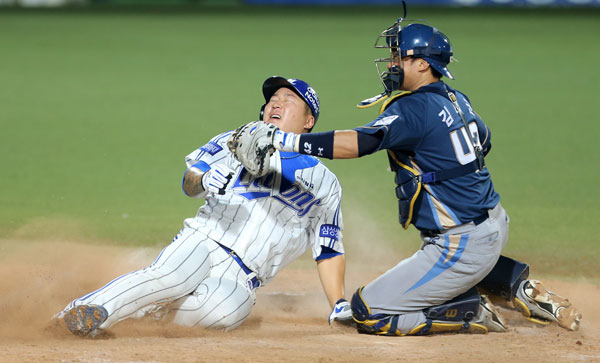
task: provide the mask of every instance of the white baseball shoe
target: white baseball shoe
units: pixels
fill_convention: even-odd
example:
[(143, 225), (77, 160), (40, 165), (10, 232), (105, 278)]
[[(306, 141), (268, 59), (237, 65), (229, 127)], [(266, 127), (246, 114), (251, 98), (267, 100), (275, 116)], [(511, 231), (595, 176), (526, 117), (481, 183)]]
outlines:
[(102, 332), (98, 327), (108, 318), (108, 314), (105, 308), (99, 305), (79, 305), (65, 312), (63, 318), (67, 328), (72, 334), (88, 337), (92, 337), (96, 336)]
[(521, 284), (513, 301), (515, 305), (528, 320), (541, 324), (547, 325), (552, 321), (557, 322), (559, 326), (572, 331), (578, 330), (582, 316), (568, 300), (568, 299), (554, 293), (546, 289), (542, 282), (535, 280), (524, 280)]

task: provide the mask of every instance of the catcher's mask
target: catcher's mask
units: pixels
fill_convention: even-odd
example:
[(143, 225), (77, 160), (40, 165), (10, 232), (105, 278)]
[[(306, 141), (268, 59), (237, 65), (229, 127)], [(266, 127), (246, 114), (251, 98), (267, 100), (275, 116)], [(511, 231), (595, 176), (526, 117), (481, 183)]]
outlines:
[[(401, 88), (404, 77), (404, 72), (401, 66), (400, 59), (404, 57), (424, 58), (430, 65), (435, 70), (443, 76), (454, 79), (447, 67), (448, 63), (452, 60), (453, 50), (449, 40), (446, 36), (435, 28), (424, 24), (412, 24), (402, 27), (401, 23), (405, 18), (400, 18), (393, 25), (382, 32), (377, 39), (375, 44), (375, 48), (383, 48), (390, 49), (390, 57), (376, 59), (375, 61), (378, 74), (384, 86), (385, 93), (389, 94), (394, 91), (402, 89)], [(398, 65), (388, 66), (393, 62), (400, 64)]]
[[(301, 80), (292, 78), (288, 79), (280, 76), (272, 76), (264, 81), (262, 88), (263, 93), (266, 103), (261, 106), (260, 113), (260, 120), (263, 120), (264, 110), (266, 104), (277, 90), (282, 87), (289, 88), (302, 98), (309, 107), (315, 119), (314, 122), (316, 125), (320, 110), (320, 102), (316, 91), (307, 83)], [(309, 132), (313, 129), (311, 128)]]

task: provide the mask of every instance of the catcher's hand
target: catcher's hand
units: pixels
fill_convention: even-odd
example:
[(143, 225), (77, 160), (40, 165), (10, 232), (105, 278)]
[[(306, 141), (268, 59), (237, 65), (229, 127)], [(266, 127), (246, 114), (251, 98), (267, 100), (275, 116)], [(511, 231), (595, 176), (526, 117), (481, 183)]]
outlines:
[(269, 170), (270, 157), (274, 153), (273, 138), (278, 128), (274, 125), (260, 121), (256, 121), (242, 126), (235, 130), (229, 138), (227, 142), (228, 147), (235, 156), (252, 175), (256, 177), (260, 177), (266, 175)]
[(329, 316), (329, 325), (332, 325), (334, 321), (338, 322), (344, 325), (353, 325), (354, 321), (352, 316), (352, 312), (350, 304), (346, 299), (340, 298), (336, 303), (332, 311)]

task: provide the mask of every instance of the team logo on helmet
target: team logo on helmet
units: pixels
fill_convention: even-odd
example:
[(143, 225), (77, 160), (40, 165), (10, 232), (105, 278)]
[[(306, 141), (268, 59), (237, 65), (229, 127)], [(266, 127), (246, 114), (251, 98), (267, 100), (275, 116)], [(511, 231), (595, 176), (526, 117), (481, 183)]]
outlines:
[(305, 98), (310, 102), (315, 113), (316, 114), (320, 113), (319, 112), (320, 105), (319, 104), (319, 100), (317, 95), (313, 88), (309, 86), (307, 90), (304, 95)]

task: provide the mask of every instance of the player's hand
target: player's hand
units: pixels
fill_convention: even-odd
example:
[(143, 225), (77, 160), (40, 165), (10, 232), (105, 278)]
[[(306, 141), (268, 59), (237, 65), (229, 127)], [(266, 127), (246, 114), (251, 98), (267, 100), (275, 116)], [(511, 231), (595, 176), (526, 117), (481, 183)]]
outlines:
[(272, 143), (275, 148), (281, 151), (288, 152), (298, 152), (297, 142), (300, 136), (290, 132), (284, 132), (277, 128), (274, 133)]
[(343, 298), (340, 298), (336, 303), (332, 311), (329, 316), (329, 325), (332, 325), (334, 321), (338, 322), (345, 325), (353, 325), (354, 321), (352, 317), (352, 312), (351, 307), (349, 302)]
[(206, 191), (218, 194), (223, 195), (225, 194), (225, 190), (232, 177), (235, 171), (226, 166), (221, 164), (217, 164), (206, 172), (202, 177), (202, 186)]

